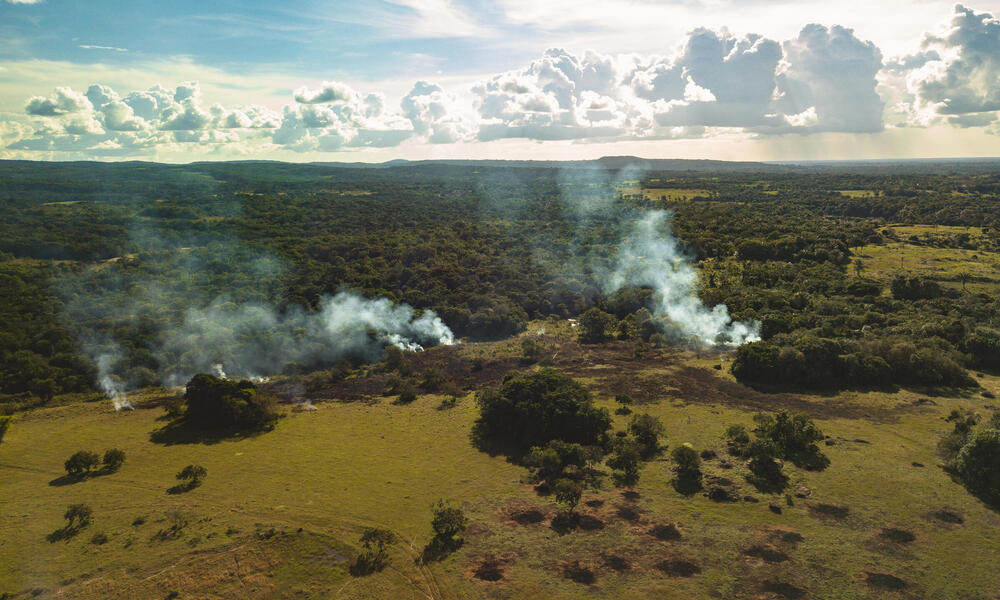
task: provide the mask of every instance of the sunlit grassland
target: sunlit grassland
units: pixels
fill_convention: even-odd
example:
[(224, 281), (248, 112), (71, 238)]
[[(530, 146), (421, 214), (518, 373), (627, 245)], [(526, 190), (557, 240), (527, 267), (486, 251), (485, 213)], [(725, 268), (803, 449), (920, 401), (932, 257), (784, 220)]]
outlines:
[[(159, 407), (115, 414), (102, 402), (39, 410), (18, 418), (0, 447), (0, 591), (63, 590), (68, 598), (162, 597), (175, 588), (192, 597), (383, 597), (638, 598), (761, 597), (763, 581), (787, 582), (817, 598), (878, 597), (863, 581), (865, 571), (891, 573), (911, 583), (898, 598), (989, 598), (999, 582), (994, 566), (1000, 559), (999, 518), (941, 471), (934, 451), (938, 439), (951, 426), (942, 419), (954, 406), (984, 410), (982, 399), (934, 399), (935, 405), (915, 406), (916, 393), (855, 393), (809, 398), (817, 414), (827, 416), (824, 405), (835, 401), (870, 410), (871, 419), (823, 418), (817, 423), (836, 443), (823, 447), (832, 463), (824, 472), (807, 472), (786, 465), (792, 494), (802, 485), (811, 490), (808, 499), (762, 494), (744, 480), (745, 467), (725, 454), (721, 436), (728, 423), (750, 423), (753, 412), (720, 396), (718, 403), (688, 403), (667, 386), (657, 402), (632, 407), (664, 419), (670, 448), (687, 441), (699, 449), (714, 448), (733, 468), (721, 469), (718, 459), (704, 462), (706, 477), (723, 476), (760, 502), (716, 503), (699, 494), (683, 497), (669, 485), (671, 463), (665, 457), (644, 467), (637, 500), (629, 504), (610, 484), (587, 492), (584, 500), (603, 500), (602, 507), (580, 506), (603, 524), (598, 529), (560, 534), (547, 526), (556, 506), (523, 482), (526, 470), (474, 450), (467, 436), (477, 411), (470, 395), (452, 409), (439, 410), (440, 398), (425, 395), (412, 404), (324, 404), (314, 413), (289, 413), (271, 433), (204, 444), (153, 444), (149, 434), (164, 425)], [(472, 522), (463, 548), (443, 561), (421, 569), (413, 560), (429, 536), (430, 504), (442, 497), (463, 507)], [(362, 527), (378, 525), (395, 530), (404, 541), (393, 551), (391, 568), (370, 577), (352, 578), (346, 571)], [(123, 448), (128, 458), (120, 472), (60, 487), (48, 484), (62, 475), (62, 461), (78, 449)], [(743, 554), (750, 545), (766, 543), (770, 528), (794, 529), (804, 537), (781, 562), (768, 563)], [(68, 541), (47, 542), (45, 536), (62, 526), (62, 512), (73, 501), (93, 506), (95, 523)], [(167, 495), (176, 471), (192, 462), (209, 470), (204, 485), (185, 494)], [(507, 559), (503, 581), (488, 584), (469, 575), (476, 564), (491, 553)], [(533, 505), (547, 514), (545, 522), (521, 526), (502, 516), (511, 504)], [(702, 572), (690, 578), (667, 578), (654, 564), (669, 558), (696, 562)], [(562, 566), (573, 559), (593, 566), (598, 579), (590, 586), (562, 577)], [(917, 536), (910, 544), (889, 544), (877, 538), (883, 526), (904, 529)], [(156, 531), (169, 527), (174, 511), (190, 522), (178, 539), (155, 540)], [(850, 509), (844, 519), (817, 518), (807, 506), (825, 502)], [(716, 358), (691, 355), (679, 363), (653, 369), (660, 375), (688, 365), (708, 369)], [(676, 523), (683, 537), (665, 543), (648, 534), (652, 525)], [(606, 554), (627, 556), (633, 567), (621, 574), (602, 565)], [(929, 516), (944, 507), (964, 515), (963, 525), (944, 524)], [(619, 507), (632, 506), (641, 517), (635, 522), (617, 516)], [(596, 369), (580, 380), (596, 387), (606, 372)], [(493, 344), (495, 351), (513, 352), (517, 340)], [(98, 546), (89, 541), (95, 532), (106, 532), (110, 541)], [(1000, 393), (997, 379), (985, 377), (984, 387)], [(614, 409), (613, 398), (598, 396), (599, 404)], [(629, 417), (616, 415), (616, 428), (624, 428)], [(783, 507), (780, 516), (767, 508), (771, 502)], [(285, 534), (266, 539), (270, 528)], [(141, 515), (147, 523), (131, 525)]]
[(708, 190), (691, 188), (642, 188), (633, 186), (620, 188), (620, 192), (625, 195), (643, 195), (646, 200), (656, 202), (662, 201), (669, 202), (673, 202), (691, 200), (698, 197), (709, 197), (710, 193)]
[(901, 242), (888, 242), (883, 245), (867, 245), (853, 251), (855, 259), (862, 261), (862, 275), (890, 280), (897, 275), (918, 275), (930, 278), (950, 287), (976, 292), (996, 293), (1000, 288), (1000, 255), (993, 252), (960, 248), (942, 248)]

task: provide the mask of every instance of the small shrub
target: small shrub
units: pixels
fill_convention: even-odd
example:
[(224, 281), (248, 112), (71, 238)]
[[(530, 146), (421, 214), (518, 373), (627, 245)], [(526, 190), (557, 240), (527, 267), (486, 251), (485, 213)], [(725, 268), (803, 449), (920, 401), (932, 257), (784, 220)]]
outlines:
[(13, 416), (5, 415), (0, 415), (0, 442), (2, 442), (4, 436), (13, 421)]
[(200, 486), (207, 474), (207, 470), (203, 466), (191, 464), (185, 467), (174, 476), (181, 482), (170, 490), (175, 493), (190, 490)]
[(398, 387), (398, 397), (396, 401), (397, 404), (407, 404), (411, 403), (417, 399), (417, 388), (408, 380), (403, 380)]
[(78, 530), (88, 526), (92, 522), (93, 511), (87, 504), (81, 503), (69, 505), (64, 514), (64, 518), (67, 522), (66, 528), (70, 530)]
[(108, 542), (109, 540), (108, 536), (103, 532), (97, 532), (91, 539), (91, 543), (95, 545), (102, 545)]

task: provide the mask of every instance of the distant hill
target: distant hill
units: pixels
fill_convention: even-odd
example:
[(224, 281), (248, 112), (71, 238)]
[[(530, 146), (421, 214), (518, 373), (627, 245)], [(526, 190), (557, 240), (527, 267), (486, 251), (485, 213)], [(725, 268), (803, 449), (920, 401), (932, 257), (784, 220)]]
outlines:
[(366, 168), (370, 169), (408, 167), (438, 166), (500, 168), (584, 168), (614, 170), (633, 168), (645, 171), (713, 171), (717, 172), (732, 171), (769, 171), (773, 172), (795, 170), (799, 168), (789, 164), (771, 164), (760, 162), (737, 162), (714, 160), (672, 159), (649, 159), (632, 156), (609, 156), (593, 160), (575, 160), (565, 161), (543, 160), (483, 160), (461, 159), (425, 160), (413, 161), (398, 159), (380, 163), (367, 163), (315, 162), (310, 164), (321, 166), (339, 168)]

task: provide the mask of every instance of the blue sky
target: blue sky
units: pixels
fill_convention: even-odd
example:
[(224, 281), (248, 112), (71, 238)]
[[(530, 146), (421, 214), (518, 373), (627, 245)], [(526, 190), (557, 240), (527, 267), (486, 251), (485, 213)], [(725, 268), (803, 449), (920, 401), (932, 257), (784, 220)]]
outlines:
[(739, 159), (854, 158), (1000, 156), (1000, 0), (963, 6), (934, 0), (839, 1), (687, 0), (498, 0), (488, 2), (449, 0), (350, 2), (195, 2), (0, 0), (0, 158), (119, 160), (137, 158), (172, 161), (260, 157), (290, 160), (383, 160), (400, 157), (585, 158), (624, 153), (652, 156)]

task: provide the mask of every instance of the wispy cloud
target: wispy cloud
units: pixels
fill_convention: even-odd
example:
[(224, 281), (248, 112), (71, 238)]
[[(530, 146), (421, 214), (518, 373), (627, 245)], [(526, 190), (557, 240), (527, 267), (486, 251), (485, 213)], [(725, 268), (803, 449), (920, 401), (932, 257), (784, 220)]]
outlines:
[(121, 52), (128, 52), (128, 49), (119, 47), (98, 45), (79, 45), (78, 47), (82, 49), (89, 50), (99, 50)]

